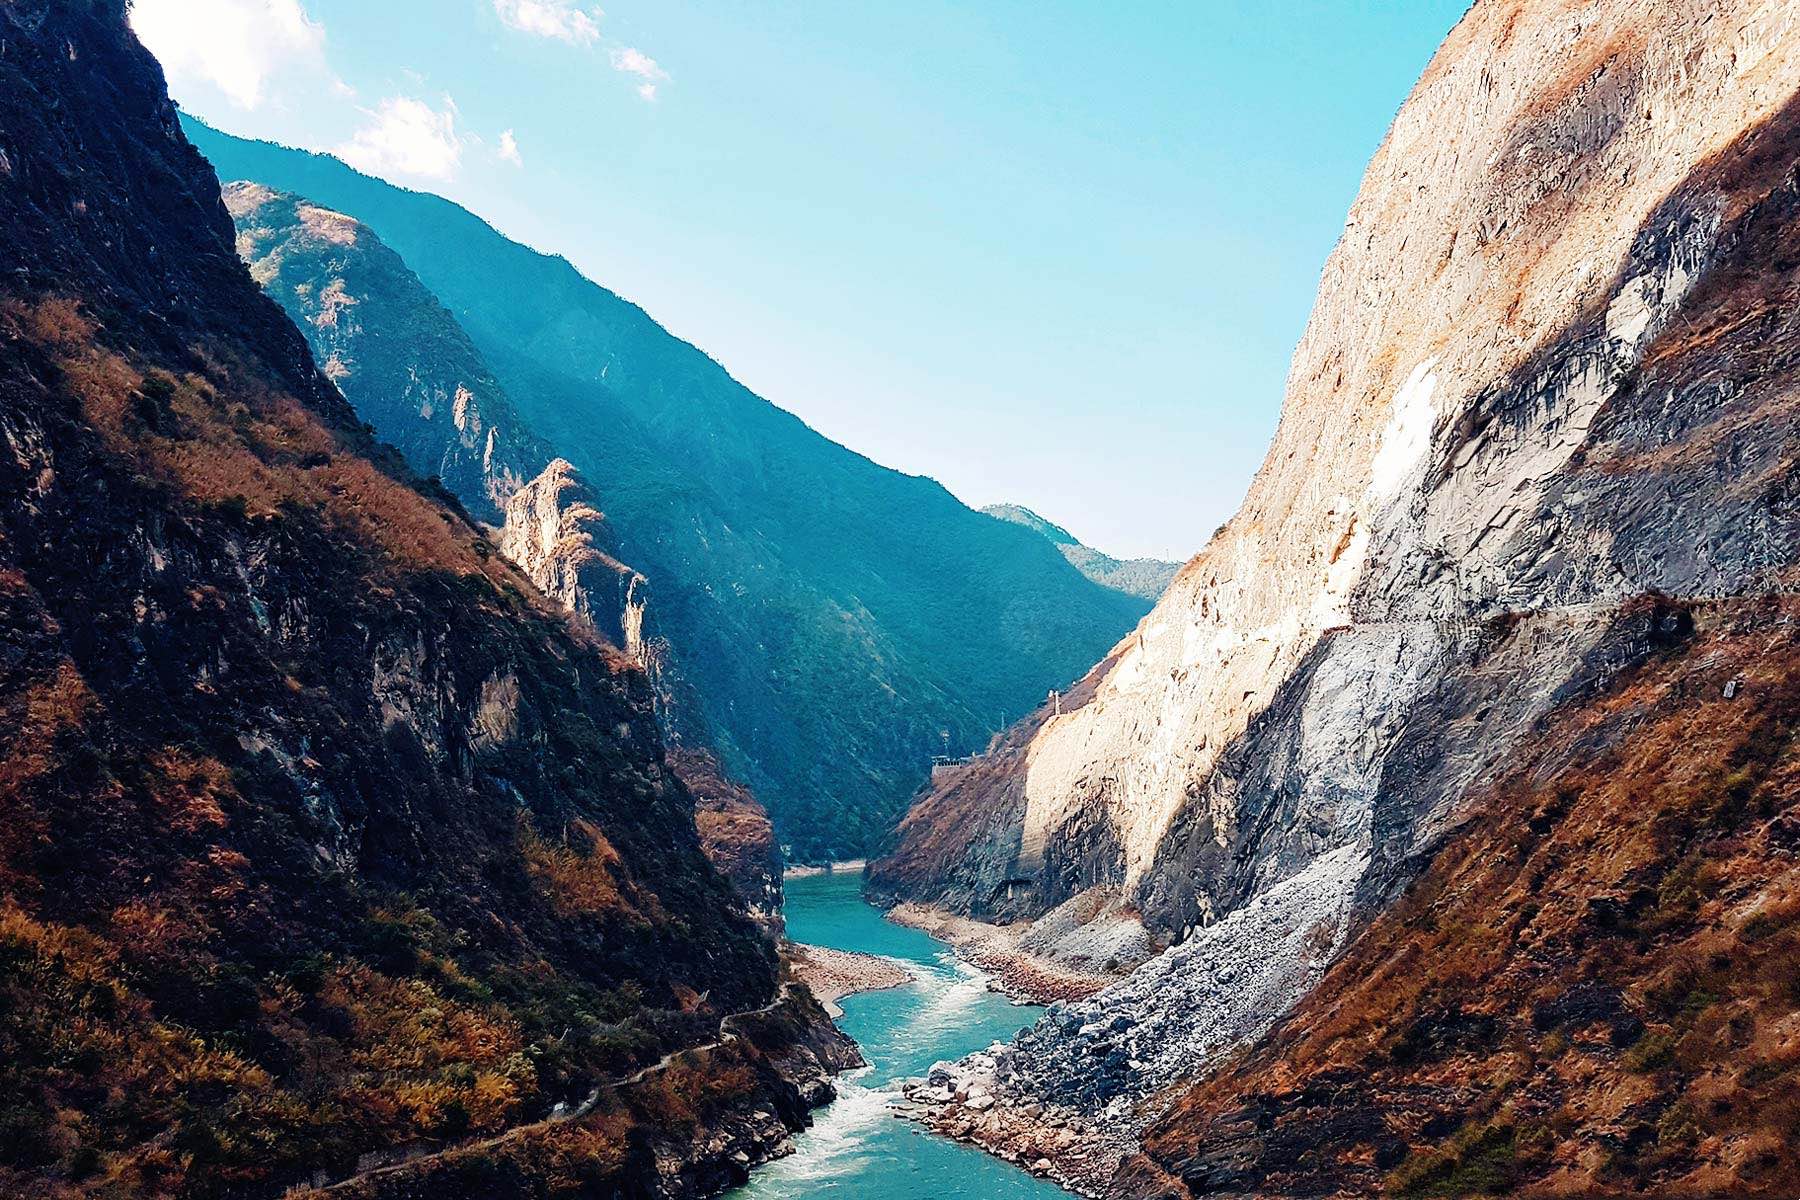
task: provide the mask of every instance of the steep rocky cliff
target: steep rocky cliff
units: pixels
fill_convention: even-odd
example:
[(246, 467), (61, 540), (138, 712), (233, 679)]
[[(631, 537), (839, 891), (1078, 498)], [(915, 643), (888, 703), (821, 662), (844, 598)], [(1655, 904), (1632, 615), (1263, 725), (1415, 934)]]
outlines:
[(717, 757), (696, 689), (686, 680), (651, 607), (649, 581), (606, 551), (614, 540), (592, 491), (568, 462), (558, 458), (505, 501), (505, 521), (498, 537), (499, 549), (543, 590), (638, 663), (650, 682), (658, 725), (669, 751), (668, 764), (694, 799), (696, 826), (702, 850), (738, 893), (752, 919), (778, 937), (782, 931), (782, 857), (768, 813), (747, 788), (727, 776)]
[(1145, 602), (1087, 581), (1040, 537), (975, 513), (932, 481), (890, 471), (829, 440), (735, 382), (718, 363), (661, 328), (644, 311), (579, 275), (569, 264), (508, 241), (474, 216), (437, 197), (408, 192), (359, 175), (334, 159), (237, 139), (189, 122), (188, 132), (224, 174), (303, 196), (368, 224), (456, 316), (521, 412), (597, 490), (618, 541), (616, 556), (650, 579), (675, 668), (691, 683), (725, 769), (767, 804), (785, 841), (804, 859), (861, 855), (887, 834), (938, 754), (967, 752), (1090, 666), (1145, 611)]
[(987, 515), (1037, 532), (1055, 545), (1068, 561), (1086, 576), (1101, 585), (1153, 602), (1161, 596), (1180, 569), (1179, 563), (1147, 558), (1120, 560), (1086, 545), (1068, 531), (1027, 508), (1012, 503), (984, 506), (980, 511)]
[(782, 904), (783, 860), (769, 816), (747, 789), (723, 776), (716, 758), (707, 749), (677, 744), (668, 754), (671, 767), (695, 800), (697, 830), (704, 853), (744, 900), (751, 917), (778, 938), (785, 932)]
[[(1371, 1185), (1421, 1195), (1499, 1187), (1461, 1169), (1503, 1141), (1520, 1149), (1519, 1179), (1555, 1189), (1558, 1177), (1624, 1189), (1688, 1177), (1766, 1189), (1786, 1171), (1792, 1062), (1775, 1053), (1715, 1128), (1705, 1094), (1749, 1037), (1780, 1037), (1790, 1000), (1707, 989), (1676, 1019), (1658, 984), (1700, 945), (1730, 957), (1734, 928), (1770, 904), (1769, 931), (1786, 930), (1782, 842), (1738, 827), (1665, 830), (1665, 802), (1597, 786), (1582, 773), (1645, 722), (1723, 735), (1735, 657), (1774, 679), (1787, 671), (1786, 602), (1799, 560), (1794, 302), (1800, 210), (1800, 9), (1790, 2), (1483, 0), (1462, 20), (1431, 63), (1369, 168), (1294, 359), (1279, 432), (1242, 509), (1180, 576), (1083, 697), (949, 778), (916, 808), (897, 855), (874, 872), (880, 889), (997, 917), (1031, 916), (1101, 884), (1179, 946), (1087, 1005), (1075, 1006), (976, 1070), (1011, 1101), (944, 1119), (997, 1146), (1016, 1136), (1017, 1103), (1059, 1102), (1115, 1131), (1144, 1119), (1309, 991), (1310, 1033), (1282, 1032), (1258, 1060), (1278, 1103), (1221, 1117), (1230, 1085), (1205, 1090), (1152, 1139), (1156, 1170), (1132, 1170), (1126, 1190), (1363, 1194)], [(1591, 975), (1623, 997), (1594, 1013), (1668, 1025), (1648, 1063), (1697, 1115), (1692, 1144), (1639, 1175), (1596, 1166), (1609, 1137), (1640, 1151), (1670, 1096), (1641, 1086), (1634, 1116), (1591, 1094), (1545, 1101), (1547, 1132), (1471, 1102), (1474, 1095), (1613, 1063), (1606, 1052), (1548, 1067), (1497, 1059), (1522, 1007), (1577, 995)], [(1785, 821), (1795, 797), (1780, 767), (1729, 783), (1746, 758), (1785, 763), (1786, 733), (1760, 723), (1747, 746), (1706, 748), (1736, 820)], [(1386, 910), (1424, 870), (1455, 873), (1469, 836), (1491, 853), (1479, 893), (1399, 908), (1419, 921), (1456, 921), (1489, 958), (1462, 962), (1462, 933), (1417, 948)], [(1740, 866), (1742, 879), (1656, 924), (1657, 890), (1714, 853)], [(1604, 951), (1565, 923), (1589, 904), (1599, 920), (1621, 905), (1639, 958), (1599, 971)], [(975, 856), (947, 864), (913, 849), (982, 813), (987, 800), (1013, 818), (988, 825)], [(1406, 1030), (1331, 1009), (1350, 993), (1412, 1013), (1423, 1046), (1386, 1048)], [(1508, 829), (1555, 840), (1566, 810), (1581, 816), (1548, 859), (1506, 839)], [(1130, 1139), (1068, 1168), (1102, 1188)], [(1642, 769), (1642, 784), (1680, 788), (1686, 773), (1670, 758)], [(1538, 931), (1520, 896), (1565, 887)], [(1538, 1031), (1580, 1040), (1590, 1026), (1574, 1008)], [(1639, 701), (1593, 730), (1591, 708), (1621, 694)], [(1398, 1163), (1452, 1133), (1464, 1140), (1398, 1175)], [(1349, 1075), (1302, 1071), (1326, 1047)], [(1381, 1082), (1359, 1091), (1352, 1075), (1392, 1062)], [(1775, 942), (1773, 974), (1793, 971), (1787, 942)], [(1406, 986), (1376, 999), (1375, 967)], [(1474, 1074), (1435, 1073), (1450, 1058)]]
[(1270, 1039), (1189, 1091), (1147, 1132), (1145, 1152), (1118, 1180), (1122, 1194), (1789, 1196), (1800, 1173), (1800, 1069), (1794, 1050), (1800, 1015), (1800, 787), (1793, 748), (1800, 708), (1800, 607), (1786, 597), (1764, 604), (1645, 605), (1633, 633), (1655, 647), (1645, 661), (1571, 701), (1475, 795), (1469, 818), (1406, 896), (1359, 937)]
[(236, 245), (254, 280), (295, 320), (325, 372), (378, 437), (399, 449), (418, 474), (436, 479), (477, 518), (496, 529), (497, 548), (540, 587), (632, 657), (643, 658), (647, 582), (615, 557), (616, 542), (592, 489), (523, 419), (457, 320), (373, 231), (348, 216), (255, 183), (237, 181), (222, 190), (237, 231)]
[(643, 667), (649, 678), (664, 740), (683, 748), (670, 761), (698, 799), (703, 850), (740, 890), (748, 910), (765, 926), (779, 927), (780, 863), (765, 815), (748, 791), (723, 777), (697, 695), (684, 681), (649, 604), (649, 581), (616, 558), (617, 540), (592, 489), (567, 459), (551, 458), (552, 449), (520, 416), (458, 321), (368, 226), (305, 200), (242, 181), (225, 186), (224, 197), (237, 229), (237, 248), (257, 282), (293, 318), (332, 380), (379, 437), (399, 448), (415, 471), (433, 478), (482, 521), (499, 526), (491, 536), (498, 549), (541, 589)]
[(224, 199), (237, 227), (237, 247), (255, 279), (304, 332), (323, 371), (382, 438), (397, 447), (421, 476), (436, 476), (482, 520), (497, 524), (510, 496), (550, 461), (549, 448), (523, 421), (462, 328), (397, 255), (359, 222), (306, 201), (253, 183), (235, 182), (224, 188)]
[(216, 178), (183, 136), (156, 64), (128, 34), (123, 0), (15, 0), (0, 6), (0, 1193), (22, 1196), (270, 1196), (308, 1181), (385, 1195), (429, 1174), (433, 1195), (691, 1194), (719, 1187), (797, 1126), (846, 1048), (804, 992), (781, 987), (775, 956), (700, 853), (690, 798), (663, 760), (645, 675), (548, 601), (394, 453), (378, 446), (238, 259)]
[(603, 549), (610, 540), (596, 498), (567, 461), (555, 458), (536, 477), (504, 499), (505, 517), (498, 544), (501, 552), (530, 576), (545, 593), (559, 600), (635, 659), (642, 656), (644, 648), (643, 623), (648, 591), (647, 580)]

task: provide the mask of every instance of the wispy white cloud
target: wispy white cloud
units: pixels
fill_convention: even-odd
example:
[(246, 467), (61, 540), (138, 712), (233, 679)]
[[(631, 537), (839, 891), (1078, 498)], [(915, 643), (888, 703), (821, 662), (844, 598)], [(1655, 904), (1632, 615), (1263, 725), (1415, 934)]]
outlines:
[(578, 45), (593, 45), (599, 41), (602, 12), (598, 7), (582, 7), (568, 0), (493, 0), (495, 13), (504, 24), (513, 29), (538, 36), (548, 37)]
[[(582, 6), (574, 0), (493, 0), (494, 11), (503, 24), (515, 30), (584, 47), (598, 47), (604, 43), (601, 26), (603, 11), (595, 5)], [(656, 60), (634, 47), (613, 44), (607, 51), (612, 66), (616, 71), (637, 77), (636, 92), (647, 101), (656, 99), (659, 86), (671, 78)]]
[(299, 0), (136, 0), (131, 9), (131, 23), (141, 41), (161, 61), (177, 99), (203, 88), (215, 89), (233, 105), (244, 110), (258, 109), (270, 100), (272, 82), (284, 75), (306, 76), (309, 86), (316, 86), (322, 77), (339, 96), (351, 90), (329, 70), (324, 55), (325, 35), (324, 26), (310, 16)]
[(400, 175), (442, 180), (452, 179), (460, 165), (465, 141), (457, 132), (457, 107), (447, 95), (441, 110), (410, 96), (385, 98), (375, 110), (364, 110), (369, 121), (346, 143), (336, 148), (336, 153), (347, 162), (370, 173), (385, 176)]
[(641, 80), (636, 90), (644, 100), (655, 100), (659, 83), (669, 80), (670, 76), (655, 60), (634, 47), (620, 47), (610, 51), (610, 61), (615, 70), (636, 76)]
[(500, 159), (517, 167), (523, 165), (522, 158), (515, 135), (514, 130), (509, 128), (501, 133), (497, 150), (497, 154)]

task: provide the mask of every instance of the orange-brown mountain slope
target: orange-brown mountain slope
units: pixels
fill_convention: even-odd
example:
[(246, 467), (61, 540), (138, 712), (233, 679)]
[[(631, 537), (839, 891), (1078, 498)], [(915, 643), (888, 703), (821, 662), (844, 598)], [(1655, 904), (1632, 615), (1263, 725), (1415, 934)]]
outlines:
[[(0, 6), (0, 1193), (10, 1196), (264, 1196), (416, 1154), (417, 1167), (353, 1183), (375, 1194), (429, 1173), (435, 1195), (693, 1194), (732, 1179), (801, 1122), (825, 1066), (847, 1054), (807, 996), (781, 986), (774, 955), (699, 851), (690, 798), (664, 763), (643, 674), (544, 600), (463, 518), (368, 437), (289, 323), (244, 271), (214, 175), (183, 137), (156, 64), (128, 34), (123, 0), (15, 0)], [(582, 1119), (530, 1125), (579, 1103)]]

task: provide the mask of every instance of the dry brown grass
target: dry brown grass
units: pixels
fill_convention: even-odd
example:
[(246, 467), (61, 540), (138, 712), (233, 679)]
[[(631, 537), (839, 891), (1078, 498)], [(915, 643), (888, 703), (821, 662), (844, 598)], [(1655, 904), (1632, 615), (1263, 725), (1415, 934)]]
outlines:
[(630, 1101), (635, 1112), (652, 1128), (664, 1132), (693, 1130), (713, 1113), (757, 1092), (757, 1076), (751, 1067), (737, 1059), (730, 1046), (715, 1050), (680, 1056), (664, 1070), (652, 1074), (630, 1088)]
[[(86, 418), (115, 453), (137, 459), (139, 473), (167, 481), (196, 504), (239, 509), (249, 518), (271, 519), (291, 507), (318, 513), (399, 568), (486, 576), (497, 585), (529, 593), (530, 587), (497, 557), (478, 551), (478, 534), (459, 517), (374, 464), (296, 398), (271, 385), (265, 372), (222, 345), (197, 346), (207, 368), (179, 376), (139, 368), (101, 341), (101, 331), (74, 301), (55, 297), (30, 306), (13, 302), (0, 311), (0, 323), (50, 351)], [(152, 392), (167, 391), (153, 402), (147, 400), (147, 384)]]
[(572, 821), (564, 830), (560, 841), (550, 841), (539, 835), (528, 813), (519, 813), (519, 843), (528, 874), (560, 916), (597, 916), (636, 911), (636, 890), (630, 886), (621, 857), (599, 829), (583, 819)]
[(343, 1041), (349, 1047), (351, 1067), (362, 1072), (429, 1072), (457, 1064), (492, 1068), (523, 1047), (516, 1024), (492, 1013), (450, 1001), (419, 979), (396, 979), (359, 964), (345, 964), (328, 973), (317, 995), (321, 1001), (344, 1011), (350, 1018), (349, 1034)]

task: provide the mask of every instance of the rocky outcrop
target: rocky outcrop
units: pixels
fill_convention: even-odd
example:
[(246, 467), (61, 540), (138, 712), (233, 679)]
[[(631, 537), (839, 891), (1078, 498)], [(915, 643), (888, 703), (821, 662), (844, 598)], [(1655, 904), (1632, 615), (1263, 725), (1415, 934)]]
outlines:
[(1546, 1195), (1787, 1196), (1800, 1169), (1793, 1132), (1800, 1077), (1791, 1054), (1800, 950), (1800, 798), (1793, 745), (1800, 708), (1800, 612), (1790, 596), (1779, 601), (1650, 607), (1625, 618), (1626, 632), (1656, 643), (1647, 660), (1567, 704), (1476, 796), (1468, 820), (1409, 892), (1364, 931), (1270, 1038), (1198, 1085), (1182, 1089), (1114, 1184), (1119, 1195)]
[(668, 765), (693, 797), (699, 841), (710, 862), (732, 885), (752, 919), (777, 939), (782, 935), (782, 858), (769, 815), (749, 790), (726, 776), (711, 745), (694, 689), (682, 678), (651, 614), (648, 581), (605, 551), (613, 540), (594, 496), (567, 460), (557, 459), (508, 499), (498, 542), (501, 552), (524, 571), (538, 587), (627, 654), (645, 670), (654, 691), (658, 721), (669, 748)]
[[(592, 1190), (652, 1194), (668, 1174), (630, 1150), (696, 1134), (666, 1155), (695, 1167), (662, 1194), (695, 1193), (736, 1173), (703, 1155), (712, 1116), (747, 1108), (766, 1129), (799, 1127), (821, 1063), (848, 1049), (810, 999), (781, 985), (777, 956), (700, 853), (689, 796), (666, 766), (644, 673), (569, 621), (430, 483), (375, 441), (238, 259), (215, 177), (184, 137), (155, 62), (131, 39), (122, 0), (15, 0), (0, 14), (0, 732), (0, 1193), (35, 1197), (276, 1195), (291, 1186), (363, 1176), (374, 1165), (531, 1143), (518, 1194), (539, 1195), (571, 1170)], [(623, 1094), (653, 1077), (688, 1107)], [(433, 1195), (505, 1195), (474, 1177)]]
[(1181, 567), (1180, 563), (1147, 558), (1119, 560), (1084, 544), (1072, 534), (1022, 505), (997, 504), (981, 508), (982, 513), (1037, 532), (1055, 545), (1068, 561), (1086, 576), (1103, 586), (1153, 602), (1163, 594)]
[(751, 918), (779, 939), (785, 931), (782, 907), (783, 862), (770, 817), (748, 790), (724, 777), (714, 756), (703, 748), (677, 744), (669, 753), (670, 767), (695, 799), (696, 825), (703, 851), (715, 868), (728, 879), (745, 903)]
[[(832, 1076), (864, 1064), (852, 1044), (838, 1033), (806, 989), (790, 986), (766, 1009), (731, 1020), (721, 1036), (634, 1074), (589, 1112), (551, 1118), (504, 1135), (370, 1169), (340, 1182), (292, 1190), (294, 1200), (431, 1200), (446, 1196), (469, 1196), (489, 1200), (537, 1200), (544, 1196), (598, 1192), (670, 1200), (714, 1195), (746, 1181), (752, 1168), (786, 1153), (793, 1129), (833, 1096)], [(735, 1087), (705, 1088), (707, 1079), (731, 1079)]]
[[(1027, 809), (1026, 774), (1019, 767), (1046, 723), (1089, 705), (1118, 657), (1117, 650), (1064, 693), (1059, 693), (1032, 714), (995, 737), (986, 752), (966, 760), (941, 764), (898, 826), (891, 851), (868, 865), (865, 888), (872, 900), (890, 906), (909, 901), (996, 923), (1034, 918), (1088, 889), (1079, 889), (1046, 905), (1037, 877), (1014, 870), (1021, 862), (1021, 830)], [(1085, 848), (1100, 860), (1090, 876), (1102, 880), (1111, 847), (1098, 829)]]
[[(1240, 958), (1256, 964), (1252, 1022), (1232, 1016), (1241, 986), (1196, 972), (1128, 1002), (1144, 1045), (1183, 1044), (1193, 1073), (1309, 991), (1323, 967), (1465, 827), (1485, 788), (1575, 710), (1658, 653), (1667, 631), (1643, 623), (1638, 605), (1752, 604), (1791, 588), (1800, 549), (1794, 494), (1797, 431), (1789, 306), (1792, 232), (1800, 225), (1795, 118), (1800, 9), (1776, 0), (1705, 5), (1666, 0), (1587, 5), (1491, 0), (1474, 6), (1434, 58), (1369, 168), (1293, 363), (1279, 432), (1240, 512), (1189, 565), (1106, 668), (1085, 703), (1036, 717), (1037, 729), (945, 785), (983, 779), (995, 811), (1018, 815), (984, 834), (979, 861), (934, 865), (910, 848), (940, 836), (933, 824), (910, 820), (896, 859), (910, 866), (897, 890), (976, 912), (1004, 893), (1013, 914), (1034, 915), (1101, 883), (1118, 887), (1151, 929), (1183, 944), (1145, 972)], [(1016, 1070), (1015, 1100), (1035, 1104), (1060, 1087), (1053, 1057), (1037, 1045), (996, 1065)], [(1255, 913), (1328, 882), (1286, 937), (1269, 942)], [(934, 789), (914, 814), (977, 808)], [(1651, 819), (1626, 805), (1615, 820)]]
[(618, 543), (617, 557), (651, 579), (672, 665), (691, 688), (724, 770), (769, 802), (782, 841), (805, 863), (862, 857), (887, 836), (938, 755), (966, 753), (1090, 666), (1144, 612), (1145, 602), (1087, 581), (1039, 536), (976, 513), (933, 481), (891, 471), (829, 440), (735, 382), (722, 366), (661, 328), (642, 310), (578, 274), (568, 263), (508, 241), (471, 214), (438, 198), (392, 188), (325, 157), (236, 139), (191, 123), (188, 132), (227, 177), (252, 179), (357, 218), (376, 231), (457, 318), (519, 410), (598, 491)]
[(397, 255), (366, 226), (342, 214), (253, 182), (227, 184), (223, 196), (237, 228), (237, 248), (255, 279), (304, 332), (322, 369), (382, 439), (397, 447), (420, 475), (436, 477), (481, 520), (497, 524), (511, 494), (541, 469), (550, 457), (547, 446), (528, 428), (462, 328)]
[(643, 631), (647, 581), (611, 554), (617, 545), (591, 488), (522, 418), (458, 321), (374, 232), (355, 219), (255, 182), (240, 181), (226, 185), (222, 193), (237, 230), (236, 247), (256, 281), (300, 327), (324, 372), (380, 438), (397, 447), (417, 472), (434, 478), (472, 514), (497, 529), (498, 548), (546, 594), (564, 604), (604, 638), (642, 662), (648, 658)]
[[(496, 529), (498, 550), (594, 632), (638, 662), (649, 676), (664, 739), (685, 752), (674, 760), (678, 774), (694, 787), (703, 850), (741, 891), (747, 909), (764, 927), (779, 928), (780, 868), (772, 834), (759, 840), (754, 831), (769, 824), (753, 798), (721, 775), (695, 692), (680, 679), (669, 646), (649, 614), (649, 581), (615, 557), (616, 541), (592, 490), (566, 459), (557, 458), (521, 417), (456, 319), (372, 231), (350, 217), (255, 183), (236, 182), (223, 190), (237, 229), (236, 247), (256, 280), (295, 320), (328, 375), (378, 436), (398, 447), (416, 471), (433, 476), (450, 495)], [(770, 872), (743, 870), (744, 862), (772, 860)]]
[(633, 658), (644, 658), (644, 620), (649, 586), (643, 576), (617, 560), (604, 548), (612, 541), (593, 493), (566, 460), (558, 458), (504, 500), (504, 523), (498, 538), (499, 550), (520, 567), (547, 595), (557, 599)]

